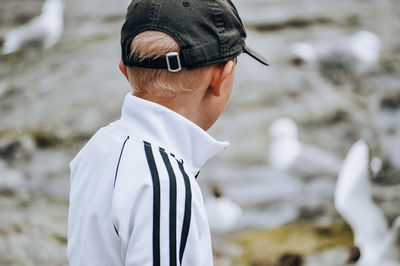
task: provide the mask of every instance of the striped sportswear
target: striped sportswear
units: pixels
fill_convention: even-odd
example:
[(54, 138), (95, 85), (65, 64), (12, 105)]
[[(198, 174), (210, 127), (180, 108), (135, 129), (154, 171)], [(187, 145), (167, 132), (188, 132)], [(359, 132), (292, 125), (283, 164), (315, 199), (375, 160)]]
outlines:
[(195, 178), (203, 164), (217, 153), (227, 147), (228, 143), (216, 141), (202, 129), (182, 116), (158, 104), (128, 94), (123, 105), (121, 118), (98, 131), (70, 163), (71, 177), (70, 199), (68, 225), (68, 259), (71, 266), (117, 266), (121, 265), (132, 266), (173, 266), (177, 265), (190, 266), (206, 266), (213, 265), (209, 227), (204, 207), (202, 194)]

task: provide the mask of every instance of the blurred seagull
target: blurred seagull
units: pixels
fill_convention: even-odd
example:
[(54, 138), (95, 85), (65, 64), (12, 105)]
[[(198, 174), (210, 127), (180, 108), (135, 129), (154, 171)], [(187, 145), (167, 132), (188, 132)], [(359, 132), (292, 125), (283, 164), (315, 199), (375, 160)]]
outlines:
[(335, 207), (344, 219), (348, 222), (352, 229), (354, 234), (354, 243), (360, 250), (361, 257), (357, 264), (360, 266), (400, 266), (400, 216), (395, 220), (391, 229), (388, 229), (387, 221), (383, 213), (373, 201), (371, 194), (371, 187), (369, 179), (369, 150), (367, 144), (361, 140), (354, 144), (347, 155), (339, 175), (335, 192)]
[(288, 118), (280, 118), (271, 123), (270, 130), (271, 143), (269, 149), (269, 161), (271, 166), (282, 171), (286, 171), (296, 176), (304, 177), (308, 178), (318, 176), (337, 176), (342, 164), (342, 160), (329, 152), (314, 146), (306, 145), (300, 142), (298, 138), (298, 128), (295, 122)]
[(63, 0), (46, 0), (43, 5), (41, 15), (35, 18), (28, 23), (10, 31), (5, 36), (2, 51), (3, 55), (11, 54), (20, 50), (24, 47), (30, 44), (39, 45), (46, 49), (51, 47), (57, 43), (61, 37), (63, 29), (63, 7), (64, 5)]
[(226, 196), (224, 196), (222, 190), (218, 185), (213, 188), (213, 196), (205, 202), (205, 206), (210, 226), (211, 231), (214, 233), (224, 234), (234, 230), (240, 217), (242, 213), (242, 210), (239, 206)]
[(378, 63), (381, 47), (381, 42), (379, 38), (371, 32), (365, 30), (361, 30), (348, 37), (333, 41), (316, 43), (314, 44), (302, 42), (296, 43), (293, 44), (290, 49), (293, 56), (293, 62), (296, 64), (303, 64), (316, 67), (329, 68), (340, 68), (351, 71), (358, 74), (368, 70)]

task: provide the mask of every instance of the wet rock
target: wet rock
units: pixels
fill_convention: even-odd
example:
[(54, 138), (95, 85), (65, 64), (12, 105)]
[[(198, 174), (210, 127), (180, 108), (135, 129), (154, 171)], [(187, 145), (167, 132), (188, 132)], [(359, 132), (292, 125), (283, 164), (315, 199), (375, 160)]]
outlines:
[[(1, 81), (0, 84), (0, 99), (7, 91), (7, 83), (5, 81)], [(0, 48), (1, 46), (1, 38), (0, 40)]]
[[(45, 200), (33, 197), (26, 201), (22, 201), (14, 198), (8, 198), (0, 197), (0, 207), (3, 211), (0, 215), (0, 252), (1, 256), (0, 261), (0, 265), (44, 265), (48, 266), (57, 265), (67, 265), (66, 254), (66, 242), (60, 240), (66, 237), (67, 207), (64, 203), (52, 200)], [(11, 264), (1, 264), (7, 262)]]
[(400, 149), (392, 148), (400, 144), (400, 127), (398, 127), (395, 132), (396, 133), (389, 132), (389, 134), (382, 134), (381, 140), (382, 146), (383, 152), (384, 150), (384, 155), (387, 156), (387, 160), (389, 161), (389, 165), (393, 167), (394, 169), (389, 171), (389, 172), (393, 172), (393, 177), (394, 179), (398, 179), (398, 174), (400, 167), (400, 160), (397, 158), (400, 158)]
[(373, 182), (377, 184), (384, 185), (388, 185), (399, 184), (400, 182), (400, 169), (397, 169), (399, 168), (393, 166), (390, 161), (386, 160), (384, 160), (381, 168), (380, 169), (373, 178)]
[(35, 141), (38, 148), (42, 149), (49, 148), (53, 148), (59, 145), (63, 142), (63, 140), (57, 136), (43, 132), (37, 131), (32, 133)]
[(306, 25), (308, 24), (301, 21), (318, 21), (322, 24), (326, 21), (335, 21), (339, 22), (348, 20), (348, 17), (354, 17), (359, 11), (365, 9), (362, 5), (356, 2), (340, 1), (325, 3), (326, 5), (322, 6), (319, 2), (314, 0), (310, 1), (305, 4), (297, 1), (291, 0), (276, 2), (257, 0), (238, 0), (236, 2), (241, 15), (243, 16), (245, 21), (250, 25), (257, 23), (258, 24), (270, 24), (287, 21), (297, 20), (302, 23), (295, 23), (295, 25)]
[(388, 219), (390, 221), (394, 220), (398, 215), (399, 217), (399, 212), (398, 207), (400, 203), (400, 184), (393, 184), (389, 185), (372, 185), (372, 194), (374, 199), (383, 211), (385, 215)]
[(38, 194), (49, 197), (53, 199), (61, 201), (66, 202), (69, 200), (69, 196), (70, 186), (69, 176), (65, 175), (65, 176), (49, 178), (43, 181), (43, 182), (38, 189), (37, 187), (34, 194)]
[(62, 152), (61, 150), (49, 149), (37, 151), (34, 158), (29, 162), (19, 166), (30, 178), (30, 182), (29, 189), (32, 194), (46, 196), (58, 200), (67, 201), (69, 196), (69, 162), (73, 156), (73, 152), (67, 151)]
[(0, 8), (0, 24), (5, 25), (17, 25), (22, 24), (27, 22), (35, 16), (40, 14), (41, 6), (44, 0), (33, 0), (29, 2), (29, 5), (26, 4), (26, 1), (22, 0), (3, 0), (2, 3), (3, 8)]
[(394, 111), (398, 110), (400, 107), (400, 94), (396, 94), (396, 95), (387, 96), (381, 100), (381, 108), (389, 110)]
[(8, 167), (4, 161), (0, 160), (0, 195), (9, 196), (14, 196), (18, 195), (18, 194), (26, 191), (27, 187), (27, 181), (24, 177), (24, 175), (22, 172), (12, 168)]
[(264, 31), (264, 32), (280, 30), (291, 28), (297, 29), (301, 29), (312, 26), (322, 24), (329, 24), (334, 22), (330, 18), (324, 17), (312, 17), (310, 18), (292, 18), (285, 21), (267, 22), (255, 22), (247, 24), (247, 28), (253, 29), (257, 31)]
[[(347, 254), (340, 248), (350, 246), (352, 242), (352, 236), (350, 228), (343, 223), (339, 222), (329, 226), (316, 226), (312, 224), (304, 223), (293, 224), (269, 230), (245, 232), (233, 238), (233, 242), (239, 245), (243, 250), (242, 256), (236, 259), (237, 265), (276, 265), (282, 257), (287, 254), (295, 254), (304, 258), (304, 265), (311, 265), (315, 266), (328, 265), (337, 266), (342, 264)], [(327, 248), (335, 250), (340, 249), (340, 252), (334, 252), (332, 253), (340, 256), (335, 257), (331, 255), (324, 254), (323, 256), (313, 257), (313, 254), (324, 252), (329, 252)], [(318, 262), (326, 262), (326, 264), (322, 263), (318, 264)]]
[(279, 261), (277, 265), (278, 266), (301, 266), (303, 263), (303, 257), (297, 254), (292, 254), (288, 253), (283, 255), (282, 256)]
[(0, 158), (7, 161), (29, 160), (35, 150), (35, 145), (34, 141), (32, 137), (26, 134), (8, 133), (0, 137)]

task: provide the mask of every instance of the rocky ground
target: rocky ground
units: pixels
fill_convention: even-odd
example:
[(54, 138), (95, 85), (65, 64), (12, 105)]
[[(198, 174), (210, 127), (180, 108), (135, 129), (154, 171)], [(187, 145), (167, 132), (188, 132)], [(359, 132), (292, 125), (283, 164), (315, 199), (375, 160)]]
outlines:
[[(231, 141), (231, 148), (206, 165), (199, 178), (207, 197), (209, 184), (220, 183), (229, 195), (245, 209), (233, 241), (240, 248), (216, 258), (217, 263), (231, 265), (270, 265), (274, 263), (260, 255), (267, 250), (276, 250), (276, 258), (287, 253), (300, 252), (305, 265), (342, 265), (351, 235), (347, 229), (331, 231), (341, 239), (322, 248), (312, 248), (305, 253), (290, 249), (291, 245), (268, 241), (277, 234), (263, 233), (261, 248), (256, 243), (260, 240), (246, 241), (254, 236), (248, 231), (271, 229), (293, 232), (283, 224), (293, 224), (305, 232), (302, 237), (325, 243), (302, 224), (306, 222), (314, 226), (333, 227), (340, 219), (333, 206), (333, 194), (336, 177), (331, 175), (305, 178), (287, 174), (279, 175), (269, 166), (267, 152), (271, 140), (267, 129), (275, 118), (286, 116), (294, 119), (299, 126), (300, 141), (326, 150), (342, 159), (354, 141), (363, 138), (369, 143), (373, 154), (383, 159), (383, 168), (373, 180), (373, 196), (390, 220), (399, 215), (400, 188), (400, 5), (397, 0), (343, 0), (331, 1), (309, 0), (236, 0), (237, 5), (248, 30), (248, 44), (265, 55), (271, 62), (271, 68), (263, 68), (244, 55), (239, 57), (236, 82), (230, 105), (210, 133), (218, 139)], [(0, 265), (66, 265), (66, 232), (69, 182), (68, 163), (87, 140), (98, 128), (118, 118), (122, 101), (129, 88), (117, 66), (119, 59), (119, 34), (127, 1), (89, 0), (85, 1), (65, 0), (65, 28), (61, 41), (54, 47), (45, 51), (32, 49), (0, 58)], [(375, 33), (382, 41), (380, 62), (359, 74), (338, 68), (300, 67), (291, 63), (290, 47), (295, 41), (332, 42), (350, 35), (361, 29), (365, 29)], [(40, 13), (41, 0), (2, 0), (0, 7), (0, 36)]]

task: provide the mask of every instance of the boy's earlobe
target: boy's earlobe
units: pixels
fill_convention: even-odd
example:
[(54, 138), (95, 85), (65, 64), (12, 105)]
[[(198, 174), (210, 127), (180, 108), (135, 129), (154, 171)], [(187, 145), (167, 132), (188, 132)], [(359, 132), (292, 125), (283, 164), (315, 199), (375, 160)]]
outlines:
[(215, 72), (210, 85), (213, 95), (217, 97), (221, 95), (221, 91), (223, 82), (228, 78), (232, 71), (234, 71), (234, 66), (235, 64), (233, 60), (231, 60), (227, 62), (222, 66), (216, 68)]
[(129, 82), (127, 71), (127, 68), (123, 63), (121, 59), (119, 63), (119, 68), (120, 70), (124, 75)]

